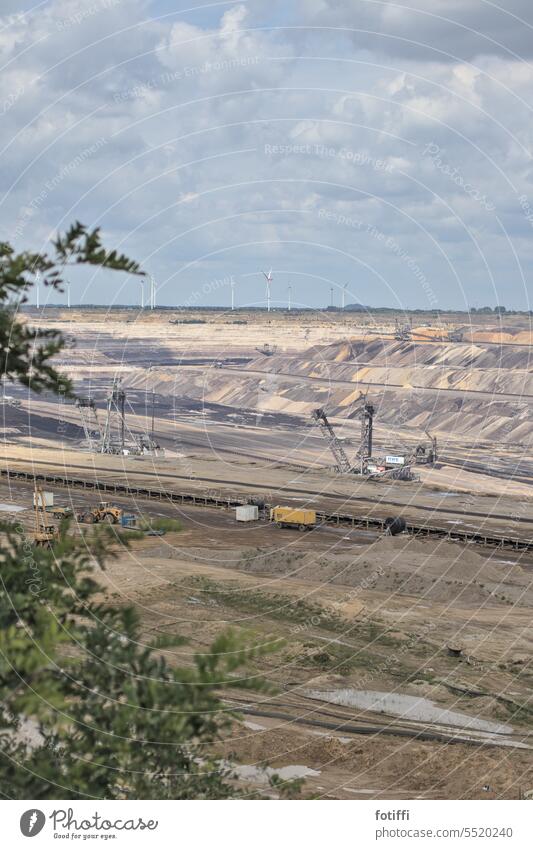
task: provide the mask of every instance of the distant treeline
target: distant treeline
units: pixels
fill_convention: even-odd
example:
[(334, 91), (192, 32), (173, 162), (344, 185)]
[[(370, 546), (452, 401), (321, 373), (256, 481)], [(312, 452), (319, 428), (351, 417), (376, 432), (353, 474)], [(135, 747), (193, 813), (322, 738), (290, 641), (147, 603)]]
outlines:
[[(341, 313), (385, 313), (419, 314), (444, 315), (451, 314), (522, 315), (533, 316), (533, 310), (522, 310), (507, 308), (503, 306), (494, 306), (472, 307), (463, 310), (450, 308), (446, 309), (426, 309), (418, 308), (410, 309), (394, 307), (376, 307), (359, 304), (349, 304), (344, 307), (330, 306), (319, 308), (300, 308), (292, 307), (291, 313), (314, 313), (318, 312)], [(202, 312), (249, 313), (267, 313), (266, 307), (236, 307), (233, 311), (226, 307), (218, 306), (184, 306), (176, 305), (172, 306), (158, 305), (155, 311), (202, 313)], [(70, 309), (95, 310), (126, 311), (144, 312), (148, 314), (152, 311), (148, 308), (142, 308), (138, 305), (124, 304), (107, 305), (103, 304), (73, 304)], [(67, 304), (48, 304), (38, 308), (33, 305), (25, 305), (21, 307), (21, 311), (68, 309)], [(290, 312), (287, 307), (271, 307), (271, 312), (284, 313)]]
[[(408, 314), (418, 314), (422, 313), (443, 314), (455, 313), (466, 314), (480, 314), (497, 315), (510, 314), (533, 315), (533, 310), (519, 310), (506, 308), (505, 306), (496, 306), (470, 307), (464, 310), (454, 309), (403, 309), (388, 307), (372, 307), (359, 304), (349, 304), (344, 307), (344, 311), (353, 312), (392, 313), (402, 312)], [(342, 307), (329, 306), (326, 311), (343, 311)]]

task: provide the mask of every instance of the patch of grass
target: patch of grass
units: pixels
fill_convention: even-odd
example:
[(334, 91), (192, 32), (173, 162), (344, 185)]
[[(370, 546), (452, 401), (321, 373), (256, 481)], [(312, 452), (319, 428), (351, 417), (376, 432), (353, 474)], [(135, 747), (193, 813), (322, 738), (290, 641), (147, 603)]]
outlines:
[(379, 667), (383, 664), (383, 660), (361, 648), (330, 643), (325, 646), (307, 643), (307, 646), (313, 645), (315, 651), (307, 651), (297, 656), (296, 660), (301, 667), (314, 668), (346, 676), (355, 670), (361, 669), (370, 674), (374, 671), (379, 671)]
[(530, 724), (533, 722), (533, 706), (529, 705), (521, 705), (511, 700), (496, 695), (493, 697), (502, 708), (496, 712), (506, 721), (510, 719), (514, 722), (518, 722)]
[(363, 639), (368, 643), (374, 643), (380, 646), (393, 647), (397, 648), (402, 646), (407, 640), (402, 640), (389, 634), (384, 626), (374, 620), (367, 619), (360, 621), (357, 620), (349, 626), (349, 632), (350, 636), (355, 636), (359, 639)]
[(291, 566), (300, 561), (305, 557), (304, 553), (289, 551), (279, 552), (274, 555), (268, 550), (260, 548), (246, 549), (242, 553), (239, 562), (239, 566), (245, 569), (257, 564), (260, 568), (263, 564), (266, 568), (274, 562), (277, 565)]
[(434, 672), (430, 672), (426, 670), (413, 670), (415, 671), (408, 670), (404, 667), (397, 666), (391, 669), (391, 675), (407, 683), (423, 682), (434, 685), (435, 684), (441, 683), (438, 677)]
[(192, 577), (191, 582), (202, 592), (221, 603), (247, 613), (264, 615), (269, 618), (295, 623), (303, 626), (320, 627), (336, 631), (349, 629), (350, 624), (343, 620), (334, 612), (330, 611), (315, 603), (278, 594), (270, 594), (259, 591), (253, 591), (235, 584), (228, 583), (222, 584), (203, 577)]
[(180, 532), (182, 529), (182, 525), (179, 520), (165, 517), (159, 517), (153, 518), (149, 516), (142, 516), (138, 519), (136, 527), (142, 532), (152, 530), (168, 532)]
[(144, 539), (145, 533), (141, 530), (135, 529), (131, 529), (125, 530), (125, 528), (119, 536), (121, 540), (130, 540), (128, 541)]

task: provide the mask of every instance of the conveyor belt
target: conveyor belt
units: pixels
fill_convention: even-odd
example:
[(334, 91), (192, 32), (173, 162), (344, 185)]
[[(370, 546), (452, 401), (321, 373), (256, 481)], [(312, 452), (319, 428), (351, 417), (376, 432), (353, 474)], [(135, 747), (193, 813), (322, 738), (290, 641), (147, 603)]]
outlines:
[[(78, 488), (105, 493), (125, 494), (137, 497), (173, 503), (224, 508), (230, 508), (249, 503), (250, 497), (245, 495), (230, 497), (224, 497), (217, 495), (172, 492), (156, 489), (132, 486), (114, 482), (68, 477), (52, 474), (17, 471), (1, 469), (0, 476), (12, 480), (22, 480), (39, 483), (48, 483), (69, 488)], [(452, 529), (425, 524), (406, 523), (406, 532), (414, 536), (423, 536), (466, 543), (473, 543), (491, 547), (521, 551), (533, 551), (533, 540), (499, 536), (478, 531)], [(386, 531), (385, 518), (359, 516), (343, 513), (328, 513), (316, 510), (317, 520), (321, 523), (377, 530), (382, 532)], [(265, 511), (274, 505), (265, 503)]]

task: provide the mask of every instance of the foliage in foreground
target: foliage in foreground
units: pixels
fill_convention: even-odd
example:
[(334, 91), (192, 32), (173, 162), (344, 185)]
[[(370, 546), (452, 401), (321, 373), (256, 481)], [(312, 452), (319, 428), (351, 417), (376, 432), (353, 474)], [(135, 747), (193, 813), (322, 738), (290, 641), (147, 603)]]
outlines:
[(272, 643), (245, 647), (231, 630), (220, 636), (207, 654), (196, 654), (194, 665), (172, 668), (161, 652), (184, 644), (179, 638), (166, 637), (147, 645), (141, 642), (138, 616), (131, 607), (116, 607), (95, 600), (99, 589), (93, 573), (109, 554), (110, 530), (94, 534), (90, 546), (65, 534), (53, 550), (31, 548), (16, 526), (2, 526), (5, 541), (0, 552), (2, 587), (0, 598), (0, 688), (3, 760), (0, 792), (11, 798), (175, 798), (186, 799), (235, 797), (238, 793), (228, 768), (211, 756), (213, 745), (235, 720), (217, 695), (220, 688), (233, 687), (261, 690), (267, 687), (258, 677), (240, 677), (237, 671), (258, 656), (273, 649)]
[[(232, 631), (219, 636), (209, 653), (196, 655), (194, 664), (174, 669), (162, 653), (180, 646), (179, 638), (165, 638), (146, 645), (141, 641), (138, 617), (132, 608), (104, 604), (94, 574), (120, 538), (111, 529), (73, 540), (65, 525), (54, 551), (32, 547), (21, 525), (1, 524), (0, 529), (0, 793), (7, 798), (33, 799), (122, 798), (222, 799), (240, 795), (228, 768), (213, 757), (213, 745), (235, 721), (218, 696), (220, 689), (232, 686), (262, 690), (267, 686), (258, 678), (238, 677), (238, 671), (259, 655), (272, 650), (272, 644), (244, 646)], [(66, 345), (60, 331), (35, 329), (19, 320), (16, 311), (38, 279), (62, 292), (65, 268), (82, 263), (142, 275), (137, 263), (102, 247), (98, 230), (89, 231), (78, 222), (54, 242), (52, 254), (24, 252), (17, 254), (9, 244), (0, 242), (0, 338), (4, 377), (39, 391), (46, 390), (71, 395), (72, 383), (53, 368), (52, 359)]]
[(17, 313), (21, 305), (27, 303), (29, 290), (40, 280), (44, 285), (62, 292), (65, 284), (65, 272), (70, 266), (89, 265), (139, 275), (144, 275), (137, 263), (116, 251), (106, 251), (102, 245), (99, 228), (89, 231), (81, 222), (75, 222), (64, 235), (58, 235), (52, 246), (51, 253), (38, 253), (26, 251), (17, 254), (8, 242), (0, 242), (0, 342), (2, 373), (7, 379), (19, 382), (37, 392), (48, 390), (68, 396), (72, 391), (71, 381), (60, 375), (51, 364), (51, 359), (65, 347), (66, 341), (61, 333), (55, 330), (34, 328), (18, 320)]

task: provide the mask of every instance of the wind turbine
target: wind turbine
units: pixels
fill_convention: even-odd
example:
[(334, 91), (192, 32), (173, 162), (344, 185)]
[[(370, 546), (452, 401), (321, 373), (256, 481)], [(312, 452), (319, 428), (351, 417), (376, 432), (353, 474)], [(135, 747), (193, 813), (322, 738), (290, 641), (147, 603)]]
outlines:
[(141, 309), (145, 309), (144, 290), (144, 282), (142, 278), (140, 278), (139, 281), (141, 288)]
[(150, 310), (154, 310), (156, 306), (156, 287), (155, 278), (150, 274)]
[(268, 273), (262, 272), (266, 280), (267, 304), (267, 311), (270, 312), (271, 306), (270, 307), (271, 301), (271, 292), (272, 274), (272, 267)]
[(66, 280), (65, 286), (66, 284), (67, 294), (67, 307), (69, 310), (71, 306), (70, 291), (70, 282)]
[(233, 276), (232, 275), (230, 280), (231, 292), (231, 310), (233, 311), (235, 307), (234, 295), (235, 283)]
[(38, 310), (40, 307), (40, 284), (41, 274), (38, 270), (38, 272), (36, 272), (36, 306)]
[(288, 286), (288, 311), (291, 311), (291, 303), (292, 287), (290, 283)]
[(334, 305), (334, 290), (333, 285), (330, 289), (331, 303), (331, 307), (335, 306)]
[(344, 311), (345, 305), (345, 296), (348, 284), (344, 284), (342, 291), (342, 308)]

